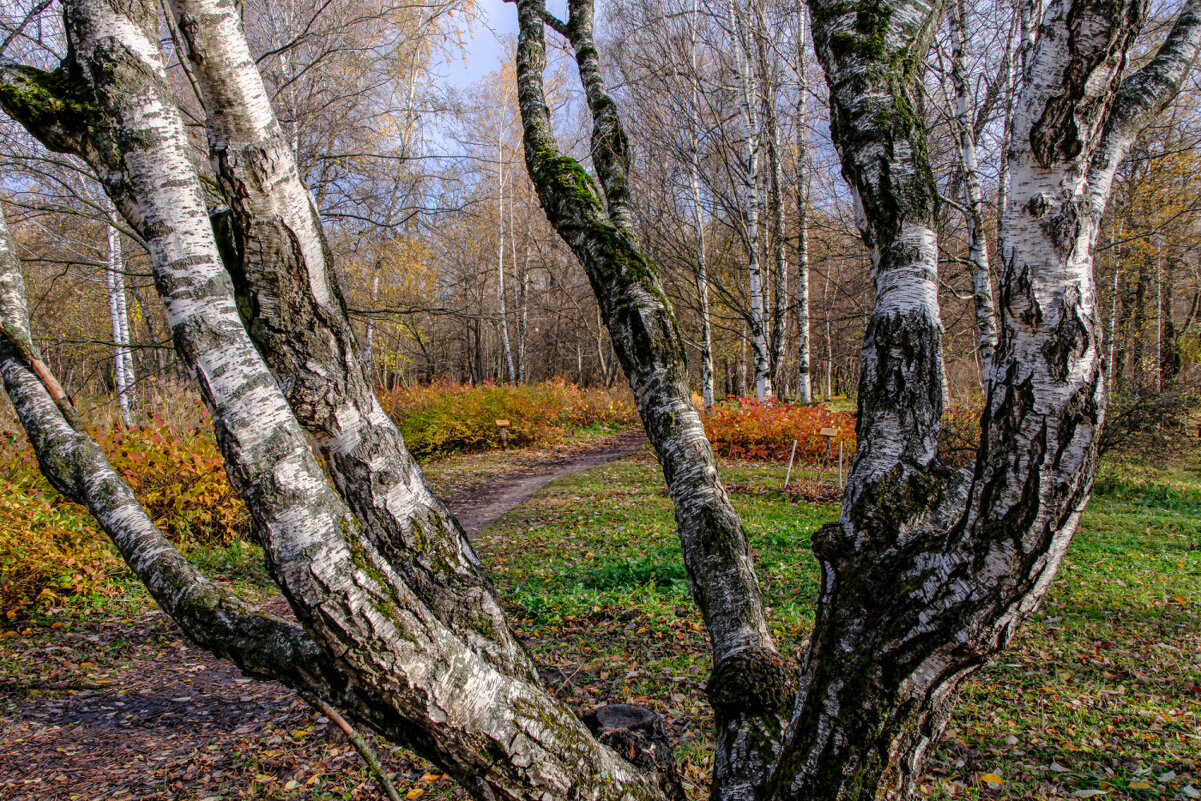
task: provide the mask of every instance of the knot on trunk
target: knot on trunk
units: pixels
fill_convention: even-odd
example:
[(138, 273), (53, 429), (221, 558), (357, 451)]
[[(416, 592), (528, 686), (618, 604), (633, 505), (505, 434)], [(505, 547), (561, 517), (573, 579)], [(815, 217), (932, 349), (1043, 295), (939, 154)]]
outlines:
[(685, 795), (675, 763), (672, 746), (667, 737), (661, 716), (645, 708), (624, 704), (612, 704), (597, 708), (583, 717), (583, 722), (600, 742), (615, 750), (620, 756), (653, 776), (668, 801), (684, 801)]
[(763, 648), (747, 648), (728, 655), (715, 666), (706, 688), (709, 702), (716, 711), (731, 715), (755, 715), (776, 712), (792, 701), (796, 691), (795, 672), (791, 663), (774, 651)]

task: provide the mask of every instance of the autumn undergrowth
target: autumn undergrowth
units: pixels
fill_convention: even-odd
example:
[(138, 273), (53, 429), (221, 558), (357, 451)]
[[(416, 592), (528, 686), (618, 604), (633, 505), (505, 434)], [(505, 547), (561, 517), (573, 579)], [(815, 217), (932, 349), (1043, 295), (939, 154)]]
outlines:
[(497, 424), (498, 419), (507, 421), (507, 444), (516, 447), (547, 443), (561, 439), (577, 429), (602, 427), (614, 431), (629, 427), (637, 421), (629, 389), (583, 388), (559, 378), (535, 384), (511, 385), (492, 382), (470, 385), (441, 380), (412, 387), (400, 387), (381, 394), (381, 403), (401, 429), (410, 452), (419, 459), (500, 448), (502, 444), (502, 430)]

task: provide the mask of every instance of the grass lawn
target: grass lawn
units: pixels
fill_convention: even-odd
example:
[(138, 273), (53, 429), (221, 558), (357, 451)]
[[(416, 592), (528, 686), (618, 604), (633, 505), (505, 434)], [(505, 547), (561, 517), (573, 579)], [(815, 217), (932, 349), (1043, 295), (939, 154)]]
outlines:
[[(1043, 608), (998, 660), (968, 682), (941, 745), (933, 752), (924, 792), (935, 798), (1157, 797), (1194, 799), (1201, 775), (1201, 462), (1163, 468), (1117, 463), (1104, 466), (1082, 527)], [(482, 533), (478, 544), (520, 629), (541, 663), (555, 670), (553, 688), (581, 711), (604, 702), (632, 702), (650, 706), (667, 716), (687, 778), (701, 786), (710, 767), (709, 718), (703, 691), (707, 668), (707, 642), (689, 593), (670, 508), (657, 465), (647, 457), (618, 463), (559, 480), (526, 505), (507, 514)], [(722, 469), (726, 482), (744, 487), (732, 496), (750, 536), (773, 629), (785, 650), (798, 649), (812, 621), (818, 575), (809, 547), (811, 533), (838, 514), (836, 507), (793, 503), (774, 491), (746, 492), (781, 485), (784, 468), (731, 463)]]
[[(968, 682), (941, 744), (933, 751), (922, 791), (931, 798), (1194, 798), (1201, 787), (1201, 458), (1157, 466), (1112, 462), (1103, 467), (1084, 522), (1044, 607), (999, 659)], [(701, 800), (710, 767), (709, 718), (703, 692), (708, 666), (706, 639), (690, 595), (660, 470), (648, 453), (560, 479), (482, 531), (476, 543), (522, 636), (543, 667), (548, 687), (581, 712), (603, 703), (630, 702), (652, 707), (666, 716), (693, 798)], [(132, 582), (116, 599), (27, 622), (27, 629), (0, 639), (0, 679), (14, 685), (31, 678), (103, 682), (117, 661), (181, 662), (179, 634), (158, 614), (141, 639), (118, 633), (135, 620), (152, 618), (144, 591)], [(800, 503), (775, 491), (783, 480), (784, 466), (734, 463), (722, 469), (752, 542), (773, 630), (786, 651), (800, 649), (812, 620), (818, 572), (808, 546), (813, 531), (837, 515), (837, 506)], [(197, 797), (368, 798), (374, 790), (347, 748), (320, 740), (329, 725), (302, 708), (266, 698), (261, 705), (283, 704), (280, 720), (240, 740), (244, 765)], [(210, 574), (260, 597), (272, 589), (254, 545), (230, 549), (193, 549), (190, 555)], [(512, 470), (521, 454), (467, 456), (433, 464), (427, 473), (441, 492)], [(402, 772), (401, 790), (428, 799), (462, 797), (421, 763), (394, 751), (390, 762)]]

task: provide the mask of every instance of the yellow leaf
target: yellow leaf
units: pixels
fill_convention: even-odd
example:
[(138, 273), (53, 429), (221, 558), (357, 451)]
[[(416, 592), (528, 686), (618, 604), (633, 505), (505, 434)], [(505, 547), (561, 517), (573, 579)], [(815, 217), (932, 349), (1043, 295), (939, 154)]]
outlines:
[(408, 791), (405, 797), (410, 801), (420, 798), (425, 794), (425, 790), (420, 788), (415, 788)]
[(1127, 785), (1128, 789), (1132, 789), (1143, 790), (1152, 789), (1152, 785), (1148, 782), (1143, 780), (1136, 780), (1131, 782)]
[(980, 778), (981, 782), (987, 784), (995, 786), (999, 786), (1004, 783), (1004, 779), (999, 775), (992, 773), (985, 773)]

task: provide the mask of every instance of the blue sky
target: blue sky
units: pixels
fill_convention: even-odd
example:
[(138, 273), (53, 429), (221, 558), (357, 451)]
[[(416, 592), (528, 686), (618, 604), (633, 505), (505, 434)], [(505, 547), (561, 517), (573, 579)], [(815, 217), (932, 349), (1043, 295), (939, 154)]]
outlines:
[(488, 73), (496, 70), (500, 65), (502, 57), (501, 39), (505, 37), (515, 37), (517, 31), (515, 6), (502, 0), (478, 0), (477, 7), (471, 26), (465, 37), (465, 52), (437, 70), (443, 77), (443, 84), (459, 88), (466, 88)]

